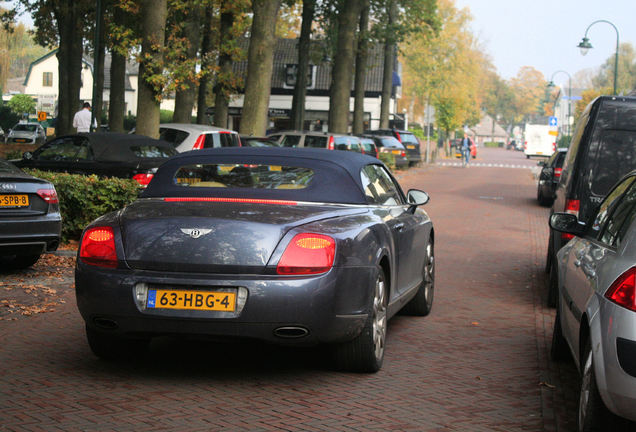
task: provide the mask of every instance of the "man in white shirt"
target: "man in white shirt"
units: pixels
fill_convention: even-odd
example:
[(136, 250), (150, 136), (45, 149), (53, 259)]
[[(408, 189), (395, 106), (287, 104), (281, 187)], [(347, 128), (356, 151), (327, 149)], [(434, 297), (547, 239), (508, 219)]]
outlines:
[[(77, 133), (89, 133), (90, 131), (92, 114), (91, 113), (91, 108), (90, 103), (86, 102), (83, 104), (83, 108), (74, 115), (73, 123), (72, 125), (77, 129)], [(96, 120), (92, 126), (96, 127)]]

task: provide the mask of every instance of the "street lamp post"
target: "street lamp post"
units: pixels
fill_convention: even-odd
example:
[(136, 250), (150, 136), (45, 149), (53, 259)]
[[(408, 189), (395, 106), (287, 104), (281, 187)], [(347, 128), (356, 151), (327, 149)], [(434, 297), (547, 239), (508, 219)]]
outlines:
[(556, 70), (552, 75), (550, 81), (548, 85), (550, 87), (554, 87), (555, 85), (553, 80), (555, 75), (559, 73), (565, 73), (568, 77), (568, 108), (566, 133), (569, 137), (570, 133), (570, 127), (571, 105), (572, 98), (571, 91), (571, 77), (569, 73), (563, 70)]
[(589, 38), (587, 38), (588, 31), (594, 24), (602, 22), (608, 24), (612, 26), (616, 32), (616, 51), (615, 56), (614, 79), (614, 95), (618, 94), (617, 93), (618, 63), (619, 49), (619, 32), (617, 28), (614, 24), (609, 21), (605, 20), (598, 20), (591, 23), (587, 28), (581, 42), (577, 45), (580, 49), (581, 54), (586, 55), (589, 49), (593, 48), (592, 44), (589, 42)]

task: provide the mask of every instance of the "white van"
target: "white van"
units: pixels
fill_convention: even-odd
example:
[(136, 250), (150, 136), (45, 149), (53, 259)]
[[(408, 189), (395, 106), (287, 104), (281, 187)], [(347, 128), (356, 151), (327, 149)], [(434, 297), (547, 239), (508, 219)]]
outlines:
[(550, 157), (556, 150), (556, 141), (555, 143), (556, 136), (549, 133), (553, 129), (547, 125), (536, 125), (526, 124), (524, 135), (524, 152), (527, 158), (534, 156), (541, 156)]

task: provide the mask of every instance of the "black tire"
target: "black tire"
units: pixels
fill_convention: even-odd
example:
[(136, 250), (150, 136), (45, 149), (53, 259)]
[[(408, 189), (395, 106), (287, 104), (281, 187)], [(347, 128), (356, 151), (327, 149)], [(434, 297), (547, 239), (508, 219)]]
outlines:
[(538, 187), (537, 198), (539, 204), (544, 207), (548, 207), (552, 205), (553, 201), (553, 199), (549, 197), (545, 197), (541, 191), (541, 187)]
[(558, 291), (558, 276), (557, 267), (554, 262), (551, 264), (548, 282), (547, 302), (547, 306), (552, 307), (556, 306)]
[(567, 343), (563, 336), (560, 318), (560, 311), (558, 305), (554, 323), (550, 354), (553, 361), (563, 361), (569, 358), (569, 351)]
[(577, 421), (578, 431), (583, 432), (602, 431), (607, 430), (607, 422), (612, 420), (612, 415), (605, 406), (599, 393), (597, 386), (590, 341), (588, 340), (585, 346), (584, 354), (582, 358), (582, 372)]
[(435, 268), (434, 245), (432, 239), (429, 239), (426, 248), (426, 255), (424, 264), (422, 269), (423, 277), (422, 282), (418, 288), (416, 294), (404, 307), (402, 311), (406, 315), (425, 316), (429, 315), (432, 309), (434, 296)]
[(549, 275), (551, 266), (552, 260), (552, 238), (553, 237), (549, 236), (548, 245), (546, 256), (546, 262), (544, 272)]
[(86, 326), (86, 332), (87, 340), (92, 352), (98, 357), (105, 360), (114, 360), (131, 359), (144, 353), (148, 347), (149, 339), (132, 339), (126, 338), (113, 334), (99, 331)]
[(376, 277), (372, 287), (371, 302), (367, 322), (359, 335), (354, 340), (337, 345), (334, 352), (336, 364), (339, 369), (355, 372), (365, 372), (370, 373), (377, 372), (381, 367), (383, 362), (387, 330), (387, 323), (388, 285), (385, 281), (384, 271), (378, 267)]

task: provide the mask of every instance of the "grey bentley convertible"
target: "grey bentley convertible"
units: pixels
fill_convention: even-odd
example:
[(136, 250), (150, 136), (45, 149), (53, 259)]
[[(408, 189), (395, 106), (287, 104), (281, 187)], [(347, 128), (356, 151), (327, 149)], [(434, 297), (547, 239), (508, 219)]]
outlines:
[(328, 344), (340, 369), (375, 372), (383, 363), (388, 319), (402, 309), (407, 314), (424, 316), (431, 312), (434, 286), (434, 232), (431, 220), (420, 207), (430, 199), (426, 193), (412, 189), (406, 195), (380, 160), (354, 152), (283, 148), (222, 148), (181, 153), (163, 164), (138, 200), (121, 210), (102, 216), (87, 227), (81, 239), (76, 269), (77, 304), (84, 319), (89, 346), (98, 357), (109, 358), (146, 346), (152, 336), (171, 335), (248, 338), (282, 344), (303, 345)]

